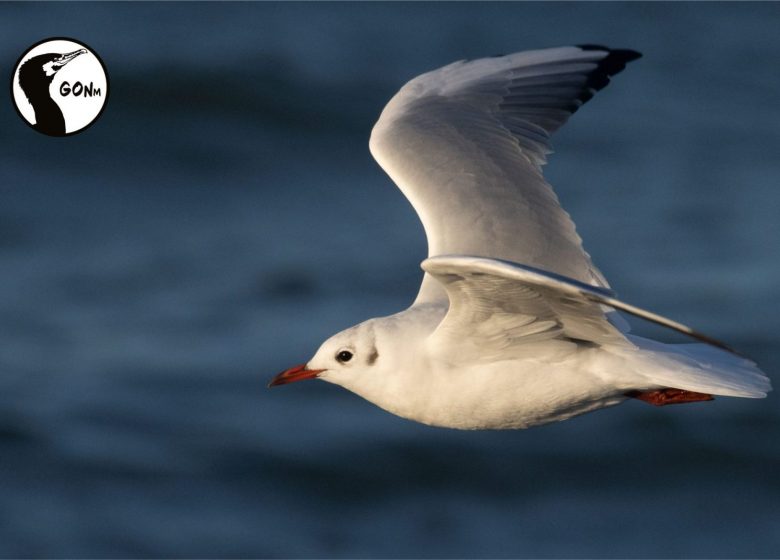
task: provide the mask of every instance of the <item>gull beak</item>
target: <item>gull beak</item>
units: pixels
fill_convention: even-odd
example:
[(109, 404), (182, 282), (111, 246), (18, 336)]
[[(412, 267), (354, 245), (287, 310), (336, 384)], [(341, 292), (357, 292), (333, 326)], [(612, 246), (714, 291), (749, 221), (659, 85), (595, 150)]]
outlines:
[(274, 386), (287, 384), (307, 379), (316, 378), (318, 374), (325, 370), (312, 370), (306, 369), (306, 364), (300, 364), (284, 371), (275, 376), (268, 385), (269, 388)]

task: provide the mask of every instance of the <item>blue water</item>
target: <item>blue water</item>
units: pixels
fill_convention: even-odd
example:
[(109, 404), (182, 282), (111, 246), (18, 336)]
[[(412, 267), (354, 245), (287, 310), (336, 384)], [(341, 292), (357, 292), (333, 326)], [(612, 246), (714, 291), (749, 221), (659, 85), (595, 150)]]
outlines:
[(277, 371), (309, 358), (323, 338), (360, 320), (401, 310), (415, 295), (426, 242), (414, 212), (367, 153), (368, 133), (384, 104), (408, 78), (458, 59), (571, 43), (602, 43), (645, 53), (558, 133), (547, 173), (593, 257), (624, 299), (702, 329), (754, 357), (771, 377), (780, 371), (778, 292), (780, 281), (780, 4), (535, 3), (506, 4), (76, 4), (0, 4), (0, 76), (10, 76), (15, 59), (31, 44), (52, 34), (76, 37), (96, 49), (108, 66), (112, 91), (104, 116), (85, 133), (62, 140), (40, 136), (19, 120), (4, 89), (0, 123), (0, 556), (47, 557), (404, 557), (780, 557), (780, 416), (775, 395), (761, 401), (734, 399), (660, 409), (635, 402), (556, 425), (521, 432), (467, 433), (430, 428), (396, 418), (335, 387), (311, 382), (269, 391), (264, 386)]

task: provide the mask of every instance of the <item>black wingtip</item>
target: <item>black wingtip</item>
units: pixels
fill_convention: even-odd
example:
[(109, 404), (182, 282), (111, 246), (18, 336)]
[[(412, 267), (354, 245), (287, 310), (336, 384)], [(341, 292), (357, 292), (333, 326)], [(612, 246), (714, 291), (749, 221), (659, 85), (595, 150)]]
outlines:
[(624, 59), (626, 63), (639, 58), (643, 55), (637, 51), (629, 49), (612, 49), (603, 45), (595, 44), (580, 44), (582, 45), (575, 45), (582, 50), (588, 51), (592, 51), (596, 50), (609, 52), (611, 56), (616, 55)]
[(599, 61), (599, 69), (605, 72), (611, 76), (623, 70), (628, 63), (638, 59), (643, 56), (640, 52), (629, 49), (613, 49), (601, 45), (589, 44), (576, 46), (585, 51), (603, 51), (608, 53), (606, 57)]
[(575, 45), (585, 51), (603, 51), (609, 54), (599, 61), (596, 69), (589, 74), (585, 89), (578, 98), (583, 104), (592, 98), (595, 93), (608, 85), (610, 78), (625, 69), (626, 65), (630, 62), (639, 58), (643, 55), (636, 51), (628, 49), (612, 49), (603, 45), (591, 44)]

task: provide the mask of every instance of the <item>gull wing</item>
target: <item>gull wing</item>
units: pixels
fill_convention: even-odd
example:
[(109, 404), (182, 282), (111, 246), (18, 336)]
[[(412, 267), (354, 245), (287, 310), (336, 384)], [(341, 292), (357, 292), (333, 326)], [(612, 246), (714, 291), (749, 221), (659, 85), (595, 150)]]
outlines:
[(604, 306), (623, 311), (680, 332), (698, 340), (736, 354), (724, 344), (677, 322), (618, 300), (612, 291), (531, 267), (494, 259), (466, 256), (438, 256), (424, 260), (421, 267), (443, 286), (449, 299), (449, 311), (431, 336), (436, 347), (468, 351), (471, 345), (479, 348), (477, 355), (521, 351), (524, 343), (552, 340), (596, 344), (627, 344), (624, 335), (607, 320)]
[[(607, 287), (606, 281), (591, 262), (568, 214), (562, 209), (550, 185), (543, 178), (541, 168), (550, 149), (549, 137), (582, 105), (609, 82), (609, 77), (621, 71), (626, 63), (639, 57), (639, 53), (596, 46), (574, 46), (523, 52), (500, 57), (457, 62), (410, 80), (388, 103), (371, 133), (370, 148), (374, 157), (410, 201), (422, 221), (428, 240), (428, 255), (471, 254), (524, 263), (593, 285)], [(426, 274), (415, 303), (446, 301), (446, 294)]]

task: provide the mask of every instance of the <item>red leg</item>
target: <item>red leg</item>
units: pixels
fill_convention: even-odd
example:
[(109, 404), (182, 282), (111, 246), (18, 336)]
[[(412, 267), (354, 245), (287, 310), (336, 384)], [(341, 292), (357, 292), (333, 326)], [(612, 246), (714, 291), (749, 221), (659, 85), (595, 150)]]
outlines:
[(673, 388), (665, 388), (651, 391), (632, 391), (625, 394), (629, 397), (635, 398), (656, 406), (714, 400), (713, 395)]

